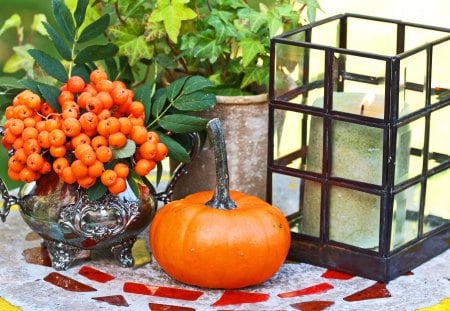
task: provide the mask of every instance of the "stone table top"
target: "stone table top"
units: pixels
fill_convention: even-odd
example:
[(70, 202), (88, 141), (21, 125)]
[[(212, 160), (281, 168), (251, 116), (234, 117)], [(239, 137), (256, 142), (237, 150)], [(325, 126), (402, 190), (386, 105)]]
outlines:
[[(450, 249), (406, 274), (386, 284), (359, 277), (339, 274), (324, 268), (301, 263), (285, 263), (271, 279), (260, 285), (236, 291), (212, 290), (198, 288), (184, 285), (172, 279), (163, 272), (154, 261), (135, 268), (121, 268), (110, 256), (102, 256), (78, 259), (67, 271), (56, 271), (51, 267), (27, 262), (24, 255), (25, 250), (41, 247), (41, 239), (24, 239), (31, 231), (23, 221), (18, 210), (13, 210), (4, 223), (0, 223), (0, 310), (22, 310), (26, 311), (43, 310), (59, 311), (114, 310), (263, 310), (393, 310), (397, 311), (420, 310), (450, 310)], [(80, 292), (70, 291), (45, 280), (55, 271), (59, 276), (72, 279), (91, 287), (94, 291)], [(98, 278), (90, 279), (81, 270), (91, 268), (100, 273), (104, 272), (112, 278), (103, 284)], [(147, 290), (148, 294), (140, 294), (128, 289), (133, 285), (138, 285)], [(199, 294), (194, 300), (187, 300), (182, 290)], [(261, 301), (257, 303), (248, 302), (254, 300)]]

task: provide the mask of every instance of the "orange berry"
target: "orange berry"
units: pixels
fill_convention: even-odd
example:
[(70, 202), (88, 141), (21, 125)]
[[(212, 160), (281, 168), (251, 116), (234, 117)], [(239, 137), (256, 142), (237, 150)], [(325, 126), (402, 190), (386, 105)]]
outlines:
[(160, 142), (156, 144), (156, 154), (154, 158), (154, 160), (158, 162), (164, 160), (167, 156), (169, 151), (167, 146), (163, 143)]
[(127, 137), (121, 132), (117, 132), (112, 134), (108, 137), (108, 139), (109, 145), (114, 148), (118, 149), (124, 147), (127, 141)]
[(104, 79), (95, 83), (95, 89), (99, 92), (104, 91), (109, 92), (113, 89), (113, 85), (112, 81), (105, 79)]
[(35, 171), (39, 172), (43, 166), (43, 165), (45, 161), (41, 154), (35, 153), (33, 153), (29, 155), (27, 159), (27, 167), (28, 167), (34, 171)]
[(31, 138), (33, 139), (28, 139), (24, 141), (23, 150), (24, 148), (25, 153), (29, 155), (33, 153), (39, 153), (41, 152), (41, 148), (37, 140), (38, 139)]
[(21, 137), (25, 140), (30, 139), (32, 138), (37, 139), (39, 132), (36, 128), (32, 127), (28, 127), (23, 130)]
[(152, 170), (155, 168), (156, 164), (156, 162), (152, 160), (142, 159), (141, 159), (137, 161), (134, 167), (135, 172), (140, 176), (145, 176), (149, 174), (151, 170)]
[(23, 148), (15, 151), (14, 155), (19, 162), (24, 165), (26, 164), (26, 161), (28, 156)]
[(95, 151), (91, 148), (92, 149), (80, 151), (82, 152), (81, 153), (77, 158), (82, 161), (82, 163), (86, 165), (87, 166), (93, 165), (97, 159)]
[(64, 168), (69, 167), (70, 165), (68, 159), (64, 157), (60, 157), (58, 158), (54, 159), (52, 167), (54, 172), (58, 173), (56, 174), (61, 174)]
[(93, 96), (97, 96), (96, 95), (98, 92), (94, 85), (90, 83), (88, 84), (87, 84), (84, 90), (84, 92), (88, 92), (89, 93)]
[(160, 142), (159, 134), (153, 131), (148, 131), (147, 136), (147, 140), (155, 143), (156, 144)]
[(82, 114), (79, 119), (80, 124), (83, 131), (92, 131), (97, 129), (98, 123), (98, 118), (96, 114), (92, 112), (86, 112)]
[(126, 182), (124, 178), (117, 177), (115, 181), (112, 185), (108, 186), (108, 191), (111, 193), (116, 195), (126, 190)]
[(104, 109), (110, 109), (113, 105), (113, 100), (109, 92), (103, 91), (99, 91), (96, 96), (102, 103)]
[(86, 109), (87, 99), (93, 97), (93, 96), (90, 92), (84, 91), (79, 95), (77, 99), (77, 103), (80, 108)]
[(67, 149), (65, 145), (56, 146), (52, 145), (51, 145), (49, 149), (50, 155), (56, 158), (60, 157), (64, 157), (66, 155), (67, 151)]
[(41, 104), (40, 113), (45, 117), (55, 112), (54, 109), (47, 103), (45, 102)]
[(108, 78), (106, 72), (101, 69), (95, 69), (90, 73), (90, 77), (89, 77), (91, 82), (96, 83), (97, 83), (102, 80), (106, 80)]
[(9, 144), (13, 144), (14, 142), (17, 138), (18, 137), (10, 132), (12, 131), (8, 128), (7, 127), (4, 131), (2, 141), (3, 141)]
[(73, 162), (72, 161), (71, 167), (74, 174), (77, 178), (78, 179), (83, 177), (88, 176), (88, 167), (80, 160), (78, 159)]
[(109, 162), (112, 158), (113, 157), (112, 150), (107, 146), (99, 146), (95, 151), (97, 159), (103, 163)]
[(73, 76), (69, 78), (67, 82), (67, 90), (73, 93), (80, 93), (84, 90), (85, 86), (85, 81), (79, 76)]
[(57, 128), (52, 130), (51, 130), (49, 134), (49, 141), (51, 145), (56, 146), (60, 146), (65, 144), (66, 140), (66, 135), (62, 129)]
[(14, 156), (9, 157), (7, 165), (8, 169), (9, 169), (15, 172), (19, 172), (25, 167), (25, 163), (21, 163), (23, 162), (17, 158), (16, 155), (12, 155)]
[(14, 118), (14, 108), (13, 106), (9, 106), (7, 107), (6, 107), (5, 111), (5, 115), (6, 119), (10, 119)]
[(71, 91), (67, 90), (63, 90), (58, 97), (58, 102), (60, 106), (62, 106), (64, 102), (69, 101), (73, 101), (75, 98), (75, 96)]
[(63, 112), (66, 108), (67, 109), (71, 108), (79, 112), (80, 108), (76, 101), (71, 100), (70, 101), (66, 101), (61, 105), (61, 109)]
[[(21, 135), (25, 127), (24, 121), (20, 119), (11, 119), (7, 121), (8, 125), (7, 127), (13, 135), (17, 136)], [(6, 128), (6, 123), (5, 126)]]
[(133, 126), (130, 133), (130, 137), (136, 144), (140, 145), (146, 142), (147, 140), (147, 130), (145, 126), (140, 125), (136, 125), (134, 126)]
[(36, 129), (38, 129), (39, 132), (41, 132), (45, 130), (46, 130), (46, 121), (42, 120), (38, 121), (37, 121), (35, 125)]
[(8, 176), (11, 180), (16, 181), (21, 181), (20, 178), (20, 171), (18, 172), (14, 171), (9, 168), (8, 167), (7, 174)]
[(78, 119), (71, 117), (70, 117), (62, 121), (62, 129), (66, 135), (66, 136), (70, 137), (74, 137), (80, 134), (82, 128), (81, 125), (80, 121)]
[(69, 166), (65, 168), (64, 168), (59, 176), (65, 183), (70, 184), (77, 182), (77, 179), (71, 167)]
[(55, 129), (60, 129), (61, 127), (61, 120), (59, 119), (48, 119), (47, 121), (46, 119), (45, 129), (50, 132)]
[(156, 156), (157, 150), (156, 144), (152, 142), (148, 141), (147, 141), (141, 145), (138, 149), (139, 152), (142, 158), (149, 160), (152, 160)]
[(121, 117), (118, 119), (120, 123), (120, 132), (121, 132), (126, 135), (130, 134), (132, 128), (132, 124), (130, 120), (126, 117)]
[(129, 105), (128, 109), (129, 113), (130, 113), (136, 117), (138, 117), (144, 115), (145, 108), (143, 103), (139, 101), (134, 101)]
[(108, 141), (106, 137), (101, 135), (100, 135), (93, 137), (91, 141), (91, 146), (92, 146), (94, 150), (96, 150), (101, 146), (108, 146)]
[(20, 179), (22, 182), (29, 183), (34, 181), (38, 179), (39, 175), (38, 173), (27, 167), (25, 167), (19, 172)]
[(62, 117), (63, 121), (64, 119), (73, 118), (77, 118), (78, 120), (79, 112), (77, 109), (69, 107), (70, 108), (65, 108), (62, 112)]
[[(25, 127), (36, 127), (37, 121), (34, 117), (30, 117), (23, 120), (23, 122)], [(40, 119), (40, 116), (39, 117)]]
[(100, 179), (101, 183), (107, 187), (111, 186), (116, 180), (117, 179), (117, 175), (115, 171), (110, 169), (108, 169), (104, 171), (100, 177)]
[(128, 101), (129, 95), (129, 94), (126, 88), (118, 86), (116, 87), (114, 87), (110, 93), (113, 100), (115, 104), (120, 105), (124, 104)]
[(86, 99), (86, 110), (89, 111), (90, 111), (96, 114), (100, 113), (103, 109), (103, 105), (101, 101), (96, 97), (90, 97)]
[(77, 179), (78, 184), (82, 187), (86, 189), (90, 188), (91, 187), (95, 184), (96, 180), (96, 178), (88, 175), (86, 176), (84, 176)]
[(94, 164), (90, 165), (88, 168), (88, 175), (96, 178), (101, 176), (103, 172), (104, 168), (104, 167), (103, 163), (98, 160), (96, 160)]
[(16, 150), (23, 148), (24, 144), (24, 140), (20, 137), (17, 137), (17, 138), (12, 145), (12, 147), (15, 151)]
[(93, 149), (91, 145), (86, 143), (87, 144), (80, 144), (76, 146), (74, 150), (75, 150), (75, 155), (77, 159), (80, 159), (82, 155), (85, 151), (93, 151)]
[(48, 131), (44, 130), (45, 131), (41, 131), (38, 135), (38, 142), (41, 147), (42, 148), (47, 149), (51, 146), (49, 137), (50, 135)]
[(73, 149), (76, 149), (79, 145), (83, 145), (85, 144), (89, 145), (91, 142), (91, 140), (89, 136), (85, 133), (80, 133), (80, 134), (71, 138), (71, 145)]
[(52, 169), (52, 165), (46, 160), (45, 160), (42, 167), (39, 172), (42, 176), (42, 174), (46, 174), (49, 173)]
[(125, 178), (125, 179), (128, 177), (129, 173), (129, 168), (127, 164), (120, 162), (116, 164), (113, 169), (116, 173), (118, 177)]
[(14, 106), (13, 111), (15, 118), (18, 118), (23, 120), (26, 118), (33, 116), (33, 110), (28, 107), (29, 106), (23, 105), (17, 105), (19, 106)]

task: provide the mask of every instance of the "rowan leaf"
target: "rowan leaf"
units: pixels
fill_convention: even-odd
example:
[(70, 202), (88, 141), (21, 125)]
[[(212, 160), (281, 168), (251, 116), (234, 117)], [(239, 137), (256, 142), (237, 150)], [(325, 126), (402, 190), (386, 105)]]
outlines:
[(66, 82), (68, 78), (67, 73), (63, 65), (56, 59), (44, 52), (40, 50), (35, 49), (31, 49), (27, 51), (34, 59), (39, 66), (46, 72), (51, 76), (61, 82)]
[(78, 0), (77, 2), (77, 6), (75, 10), (74, 17), (76, 22), (76, 26), (79, 28), (83, 23), (86, 16), (86, 12), (89, 2), (89, 0)]
[(56, 21), (63, 32), (66, 38), (71, 42), (73, 42), (75, 35), (75, 26), (73, 18), (71, 13), (69, 9), (64, 2), (64, 0), (52, 0), (53, 14)]
[(90, 62), (107, 58), (114, 56), (118, 50), (117, 45), (110, 43), (103, 45), (92, 45), (88, 46), (79, 52), (74, 61), (77, 64), (87, 63)]
[(181, 96), (175, 99), (173, 103), (174, 107), (181, 111), (201, 111), (209, 109), (213, 107), (216, 103), (216, 98), (213, 94), (201, 91), (196, 92)]
[(61, 56), (66, 60), (71, 61), (72, 59), (72, 53), (70, 48), (66, 42), (54, 28), (49, 24), (45, 22), (43, 24), (46, 30), (48, 35), (52, 41), (56, 49)]
[(166, 130), (177, 133), (188, 133), (200, 131), (204, 130), (209, 119), (202, 118), (197, 116), (188, 115), (184, 114), (169, 114), (171, 115), (166, 115), (157, 121), (159, 125)]
[(178, 162), (189, 163), (191, 159), (190, 158), (189, 152), (178, 142), (172, 138), (162, 133), (158, 132), (161, 142), (162, 142), (168, 147), (169, 151), (169, 157), (173, 160)]
[(106, 14), (102, 16), (97, 20), (90, 24), (82, 31), (78, 40), (81, 43), (92, 39), (98, 36), (104, 32), (108, 27), (110, 22), (110, 15)]

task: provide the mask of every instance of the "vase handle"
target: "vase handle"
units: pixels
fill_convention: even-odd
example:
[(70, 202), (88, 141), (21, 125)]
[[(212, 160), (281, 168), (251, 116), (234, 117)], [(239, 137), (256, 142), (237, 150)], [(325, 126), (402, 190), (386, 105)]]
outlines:
[[(182, 175), (186, 173), (186, 167), (187, 163), (180, 162), (174, 170), (167, 185), (164, 190), (155, 194), (156, 201), (160, 201), (166, 204), (172, 200), (173, 191), (176, 184), (178, 180)], [(201, 139), (199, 133), (196, 132), (188, 134), (192, 144), (189, 154), (191, 162), (197, 156), (201, 149)]]

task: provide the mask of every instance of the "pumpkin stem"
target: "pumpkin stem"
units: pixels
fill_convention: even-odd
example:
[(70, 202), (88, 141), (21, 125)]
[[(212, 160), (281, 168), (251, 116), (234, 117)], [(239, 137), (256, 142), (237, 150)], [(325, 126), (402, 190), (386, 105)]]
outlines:
[(226, 146), (224, 135), (219, 118), (214, 118), (207, 123), (207, 131), (214, 148), (214, 152), (216, 173), (216, 185), (213, 198), (206, 203), (206, 205), (215, 208), (228, 210), (236, 207), (236, 203), (231, 199), (229, 189), (229, 179)]

